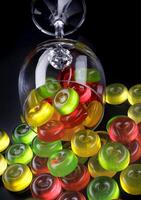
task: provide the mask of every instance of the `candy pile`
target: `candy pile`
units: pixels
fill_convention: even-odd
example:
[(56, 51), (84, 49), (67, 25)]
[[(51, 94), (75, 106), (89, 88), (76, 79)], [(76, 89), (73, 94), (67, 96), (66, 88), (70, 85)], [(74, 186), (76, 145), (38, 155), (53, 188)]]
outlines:
[[(108, 121), (106, 127), (107, 131), (95, 131), (91, 129), (96, 127), (102, 118), (104, 109), (103, 102), (103, 87), (99, 82), (100, 78), (98, 72), (94, 72), (95, 76), (91, 76), (92, 72), (90, 70), (87, 79), (87, 86), (73, 82), (74, 71), (71, 67), (69, 73), (67, 70), (59, 75), (56, 80), (48, 77), (46, 85), (42, 86), (36, 90), (32, 90), (25, 105), (25, 119), (28, 125), (24, 122), (18, 125), (14, 130), (12, 134), (12, 139), (13, 143), (9, 147), (10, 141), (9, 137), (5, 131), (0, 130), (0, 167), (0, 173), (5, 188), (10, 191), (15, 192), (23, 191), (30, 186), (30, 190), (33, 198), (48, 200), (62, 200), (66, 199), (91, 200), (106, 200), (119, 199), (120, 195), (120, 190), (117, 182), (115, 176), (118, 175), (121, 188), (130, 195), (141, 195), (141, 164), (138, 162), (141, 157), (141, 128), (140, 109), (129, 108), (128, 112), (128, 116), (122, 115), (115, 116)], [(122, 84), (117, 83), (107, 86), (106, 91), (106, 102), (110, 104), (117, 105), (122, 103), (127, 100), (135, 106), (141, 104), (141, 85), (134, 86), (129, 90)], [(66, 81), (71, 73), (70, 81)]]

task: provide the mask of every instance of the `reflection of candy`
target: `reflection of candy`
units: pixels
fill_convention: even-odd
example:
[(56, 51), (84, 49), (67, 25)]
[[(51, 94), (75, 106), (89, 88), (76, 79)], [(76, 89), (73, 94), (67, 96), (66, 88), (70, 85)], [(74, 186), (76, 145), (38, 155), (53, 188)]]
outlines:
[(1, 153), (0, 156), (0, 176), (3, 174), (7, 167), (7, 162), (3, 155)]
[(30, 184), (32, 180), (32, 174), (28, 166), (27, 166), (23, 164), (13, 164), (9, 166), (6, 170), (2, 176), (2, 180), (5, 188), (13, 192), (18, 192), (23, 190), (27, 188)]
[(85, 128), (81, 123), (80, 125), (73, 127), (75, 128), (66, 129), (64, 130), (65, 134), (64, 132), (64, 137), (61, 139), (64, 141), (71, 141), (72, 137), (79, 131), (86, 129)]
[(37, 128), (36, 130), (36, 128), (32, 128), (32, 129), (28, 126), (25, 124), (21, 124), (19, 125), (14, 129), (12, 137), (15, 144), (16, 143), (20, 143), (31, 144), (33, 140), (36, 135)]
[(130, 153), (130, 162), (134, 162), (138, 160), (141, 156), (141, 147), (140, 143), (136, 140), (133, 141), (126, 145)]
[(62, 149), (62, 146), (61, 141), (49, 142), (40, 141), (36, 136), (34, 140), (33, 141), (33, 145), (32, 143), (33, 148), (33, 152), (40, 157), (48, 157), (52, 155), (53, 153)]
[(126, 192), (133, 195), (141, 195), (141, 164), (131, 164), (133, 165), (129, 165), (126, 169), (121, 172), (120, 177), (120, 181), (122, 189)]
[(48, 142), (52, 142), (58, 140), (60, 140), (64, 135), (64, 124), (62, 122), (53, 120), (48, 121), (46, 124), (45, 124), (42, 126), (38, 128), (38, 138), (43, 141)]
[(123, 143), (124, 144), (129, 143), (134, 140), (137, 136), (138, 132), (138, 128), (136, 124), (133, 120), (128, 117), (124, 116), (125, 117), (119, 117), (112, 121), (112, 122), (109, 128), (109, 135), (111, 139), (111, 140)]
[(128, 110), (128, 117), (129, 117), (135, 121), (137, 123), (141, 122), (141, 103), (136, 103), (138, 104), (135, 104), (131, 106), (130, 107)]
[(126, 101), (128, 97), (128, 90), (125, 85), (124, 85), (120, 83), (113, 83), (115, 84), (111, 84), (106, 87), (106, 102), (110, 104), (117, 105), (122, 103)]
[(54, 105), (55, 107), (58, 111), (60, 113), (63, 115), (66, 115), (71, 113), (75, 110), (79, 103), (79, 97), (77, 93), (74, 89), (70, 88), (66, 89), (63, 89), (58, 92), (54, 98)]
[(102, 177), (97, 177), (92, 181), (90, 183), (87, 189), (87, 194), (88, 200), (107, 200), (118, 199), (119, 197), (119, 192), (120, 194), (119, 188), (117, 182), (113, 179), (109, 177), (101, 176)]
[(97, 101), (92, 101), (88, 106), (87, 110), (88, 114), (88, 115), (85, 120), (84, 119), (83, 125), (87, 127), (91, 127), (89, 128), (96, 126), (102, 117), (103, 113), (103, 107), (101, 103)]
[(94, 131), (90, 130), (87, 129), (87, 130), (80, 131), (74, 135), (71, 141), (71, 145), (73, 152), (77, 155), (81, 157), (89, 157), (94, 155), (97, 154), (101, 146), (100, 138), (99, 137)]
[(53, 78), (47, 78), (46, 80), (46, 84), (38, 88), (37, 91), (41, 97), (45, 98), (49, 97), (53, 97), (58, 91), (61, 87), (60, 83), (55, 79)]
[(79, 104), (79, 105), (71, 114), (67, 115), (61, 116), (61, 120), (65, 126), (66, 129), (69, 129), (74, 127), (82, 123), (87, 116), (87, 112), (83, 105)]
[(47, 162), (48, 158), (43, 158), (36, 156), (32, 159), (31, 165), (31, 169), (33, 173), (33, 174), (37, 175), (45, 173), (48, 173), (49, 171), (47, 167)]
[(89, 83), (93, 82), (91, 83), (95, 82), (99, 82), (101, 79), (100, 72), (95, 68), (91, 69), (87, 69), (87, 82), (91, 82)]
[(132, 86), (129, 90), (128, 100), (131, 105), (138, 103), (141, 103), (141, 84), (137, 84), (137, 85)]
[(119, 143), (115, 142), (109, 142), (102, 146), (100, 150), (98, 155), (98, 159), (100, 164), (104, 169), (113, 171), (117, 172), (122, 170), (126, 168), (128, 165), (130, 161), (130, 155), (128, 149), (123, 145)]
[(80, 191), (84, 189), (88, 184), (90, 180), (90, 175), (87, 169), (84, 165), (79, 164), (75, 170), (70, 174), (69, 175), (62, 178), (61, 179), (61, 183), (62, 187), (66, 190), (73, 191)]
[(14, 144), (10, 146), (6, 154), (6, 157), (9, 164), (20, 163), (24, 164), (28, 164), (32, 159), (33, 155), (33, 153), (29, 145), (25, 144)]
[(109, 119), (106, 125), (106, 130), (109, 131), (109, 128), (111, 124), (112, 124), (115, 119), (122, 117), (128, 117), (124, 115), (117, 115)]
[(8, 146), (10, 142), (10, 140), (8, 134), (4, 131), (0, 129), (0, 152), (4, 151)]
[(103, 145), (110, 141), (110, 139), (109, 134), (105, 131), (95, 131), (95, 133), (99, 135), (101, 143), (101, 145)]
[(58, 200), (86, 200), (86, 199), (82, 193), (78, 192), (74, 192), (68, 191), (69, 192), (65, 192), (60, 195), (57, 199)]
[(49, 158), (48, 163), (47, 161), (48, 168), (51, 174), (58, 177), (62, 177), (66, 176), (72, 172), (73, 171), (74, 171), (77, 166), (78, 160), (74, 153), (70, 150), (64, 149), (64, 150), (56, 152), (57, 153), (52, 154)]
[(31, 185), (31, 192), (33, 197), (38, 198), (45, 200), (52, 200), (56, 199), (61, 192), (62, 188), (61, 190), (61, 184), (58, 178), (51, 176), (53, 175), (47, 174), (42, 174), (38, 176), (33, 180), (33, 181)]
[(103, 176), (113, 177), (116, 173), (117, 172), (106, 170), (100, 166), (102, 165), (99, 164), (98, 157), (99, 156), (93, 156), (95, 157), (91, 157), (88, 162), (88, 169), (92, 177), (96, 177)]
[(28, 124), (34, 127), (38, 127), (41, 126), (51, 119), (51, 118), (53, 115), (54, 111), (54, 107), (47, 102), (42, 102), (36, 106), (32, 108), (28, 111), (27, 109), (25, 112), (25, 117)]

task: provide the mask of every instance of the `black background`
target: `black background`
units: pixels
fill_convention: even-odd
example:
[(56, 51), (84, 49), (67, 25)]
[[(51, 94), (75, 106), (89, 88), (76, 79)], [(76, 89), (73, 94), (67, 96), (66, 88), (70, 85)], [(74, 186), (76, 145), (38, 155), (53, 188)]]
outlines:
[[(86, 19), (82, 27), (74, 34), (69, 37), (72, 38), (81, 40), (90, 46), (95, 52), (100, 59), (105, 72), (107, 84), (114, 82), (123, 82), (128, 88), (137, 83), (141, 83), (140, 62), (140, 34), (140, 30), (141, 18), (139, 10), (140, 6), (135, 3), (127, 1), (116, 1), (86, 0), (87, 8), (87, 14)], [(10, 134), (19, 121), (19, 117), (21, 112), (18, 94), (18, 77), (19, 71), (25, 58), (31, 49), (41, 42), (49, 39), (50, 37), (40, 32), (32, 23), (30, 11), (30, 0), (8, 0), (0, 3), (0, 127), (5, 130)], [(129, 105), (126, 102), (125, 104), (117, 107), (108, 106), (107, 105), (103, 124), (110, 117), (112, 112), (122, 113), (126, 113)], [(24, 195), (14, 195), (3, 189), (1, 181), (0, 182), (0, 199), (22, 199)], [(141, 197), (135, 197), (123, 194), (122, 199), (141, 199)], [(105, 128), (102, 124), (100, 128)]]

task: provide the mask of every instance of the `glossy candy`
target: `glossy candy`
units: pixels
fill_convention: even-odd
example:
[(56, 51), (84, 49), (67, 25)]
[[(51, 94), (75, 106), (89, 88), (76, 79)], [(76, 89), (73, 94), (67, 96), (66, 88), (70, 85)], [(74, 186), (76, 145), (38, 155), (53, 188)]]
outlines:
[(50, 172), (53, 176), (62, 177), (66, 176), (72, 172), (73, 171), (74, 171), (77, 166), (78, 162), (78, 160), (74, 153), (70, 150), (65, 149), (60, 151), (59, 151), (55, 153), (50, 156), (48, 161), (47, 164), (48, 168)]
[(107, 200), (118, 199), (119, 197), (120, 192), (119, 189), (117, 182), (113, 179), (109, 177), (101, 176), (102, 177), (97, 177), (93, 180), (90, 183), (87, 189), (87, 194), (88, 200)]
[(0, 152), (2, 152), (9, 146), (10, 140), (10, 139), (7, 133), (4, 131), (0, 129)]
[(68, 191), (63, 193), (56, 199), (59, 200), (86, 200), (86, 199), (83, 194), (79, 192), (74, 192)]
[(99, 122), (101, 119), (103, 115), (103, 107), (101, 103), (97, 101), (93, 101), (90, 103), (89, 104), (87, 108), (88, 115), (85, 120), (84, 119), (83, 125), (89, 128), (95, 127)]
[(59, 73), (58, 80), (62, 81), (60, 82), (63, 87), (66, 88), (70, 86), (70, 81), (73, 81), (74, 79), (74, 68), (72, 67), (67, 67), (69, 68), (65, 68), (65, 69), (60, 72), (62, 73)]
[(14, 143), (20, 143), (31, 144), (34, 138), (37, 134), (36, 135), (37, 130), (36, 128), (32, 128), (32, 129), (28, 126), (26, 126), (28, 125), (24, 123), (19, 125), (14, 129), (12, 136)]
[(137, 85), (132, 86), (129, 90), (128, 100), (131, 105), (133, 105), (137, 103), (141, 103), (141, 84), (137, 84)]
[(101, 76), (99, 71), (95, 68), (91, 69), (87, 69), (87, 82), (94, 83), (92, 82), (96, 83), (94, 82), (99, 82), (101, 80)]
[(33, 154), (33, 153), (29, 145), (25, 144), (14, 144), (12, 145), (11, 145), (7, 151), (6, 156), (6, 158), (8, 162), (8, 164), (12, 164), (17, 163), (27, 164), (32, 160)]
[(124, 144), (129, 143), (135, 139), (137, 137), (138, 133), (138, 128), (136, 124), (133, 120), (128, 117), (124, 116), (125, 117), (119, 117), (113, 120), (109, 128), (109, 135), (111, 139), (111, 140), (119, 142)]
[(40, 103), (34, 107), (33, 106), (30, 110), (26, 109), (25, 114), (25, 118), (28, 124), (33, 127), (37, 127), (41, 126), (51, 119), (53, 115), (54, 111), (54, 107), (47, 102), (42, 102)]
[(3, 155), (0, 153), (0, 176), (3, 174), (7, 167), (7, 162)]
[(98, 155), (91, 157), (88, 162), (88, 169), (90, 173), (91, 176), (94, 177), (104, 176), (113, 177), (116, 173), (116, 172), (108, 170), (105, 170), (100, 164), (98, 160), (98, 156), (96, 156)]
[(140, 143), (136, 140), (133, 141), (126, 145), (130, 153), (130, 162), (134, 162), (138, 160), (141, 156), (141, 147)]
[(138, 104), (135, 104), (129, 107), (128, 112), (128, 117), (129, 117), (135, 121), (137, 123), (141, 122), (141, 103), (136, 103)]
[(61, 178), (61, 184), (64, 189), (64, 190), (73, 191), (80, 191), (84, 189), (88, 184), (90, 180), (90, 175), (87, 168), (85, 168), (87, 167), (81, 164), (79, 164), (75, 170), (70, 174), (66, 176)]
[(54, 100), (54, 105), (55, 107), (58, 111), (60, 113), (63, 115), (67, 115), (73, 112), (77, 107), (79, 103), (79, 96), (77, 92), (73, 89), (71, 88), (67, 88), (69, 89), (63, 89), (61, 90), (55, 95)]
[(101, 146), (100, 138), (99, 137), (94, 131), (88, 129), (86, 130), (80, 131), (76, 133), (73, 137), (71, 141), (71, 145), (73, 152), (77, 155), (81, 157), (89, 157), (97, 154)]
[(123, 145), (119, 143), (115, 142), (109, 142), (102, 146), (98, 154), (98, 159), (100, 164), (104, 169), (113, 171), (117, 172), (122, 170), (126, 168), (128, 165), (130, 161), (130, 154), (127, 148)]
[(27, 166), (23, 164), (13, 164), (9, 166), (6, 170), (2, 176), (2, 180), (5, 188), (8, 190), (12, 191), (13, 192), (18, 192), (26, 189), (30, 184), (32, 180), (32, 174), (28, 166)]
[(130, 165), (129, 165), (126, 169), (121, 172), (120, 177), (120, 181), (122, 189), (126, 192), (133, 195), (141, 195), (141, 164), (132, 164)]
[(83, 105), (79, 104), (78, 106), (71, 114), (67, 115), (61, 116), (61, 119), (60, 119), (65, 126), (66, 129), (75, 128), (73, 127), (77, 126), (83, 122), (87, 116), (87, 112)]
[(48, 142), (52, 142), (58, 140), (60, 140), (64, 135), (65, 134), (64, 129), (64, 124), (62, 122), (54, 120), (51, 120), (49, 121), (45, 124), (42, 126), (38, 128), (38, 138), (43, 141)]
[(59, 141), (51, 142), (46, 142), (39, 140), (36, 136), (35, 139), (33, 141), (32, 148), (33, 146), (33, 151), (35, 154), (36, 155), (40, 157), (48, 157), (50, 156), (57, 151), (61, 150), (62, 148), (62, 146), (61, 141), (57, 140)]
[(36, 198), (42, 199), (45, 200), (52, 200), (56, 199), (61, 192), (62, 188), (61, 190), (61, 184), (58, 178), (56, 177), (54, 177), (50, 174), (40, 174), (42, 175), (37, 176), (33, 181), (31, 185), (31, 192), (33, 197)]
[(32, 159), (31, 165), (31, 169), (33, 173), (33, 174), (38, 175), (45, 173), (48, 173), (49, 171), (47, 167), (47, 164), (48, 158), (42, 158), (37, 156), (33, 156), (35, 157)]
[(56, 93), (61, 89), (61, 85), (60, 84), (56, 79), (52, 78), (47, 78), (46, 80), (46, 84), (38, 88), (37, 91), (42, 98), (46, 98), (55, 96)]
[(30, 93), (27, 99), (27, 107), (30, 109), (38, 105), (39, 103), (42, 99), (40, 99), (40, 95), (39, 97), (37, 90), (33, 89)]
[(108, 85), (106, 88), (106, 102), (113, 105), (117, 105), (122, 103), (126, 101), (128, 97), (128, 90), (126, 86), (120, 83), (115, 83)]
[(106, 127), (106, 129), (109, 133), (109, 128), (111, 124), (112, 124), (114, 120), (119, 118), (122, 117), (128, 117), (125, 115), (117, 115), (115, 116), (110, 118), (107, 122)]
[(141, 122), (137, 124), (138, 128), (138, 134), (136, 139), (136, 141), (137, 139), (140, 144), (141, 146)]

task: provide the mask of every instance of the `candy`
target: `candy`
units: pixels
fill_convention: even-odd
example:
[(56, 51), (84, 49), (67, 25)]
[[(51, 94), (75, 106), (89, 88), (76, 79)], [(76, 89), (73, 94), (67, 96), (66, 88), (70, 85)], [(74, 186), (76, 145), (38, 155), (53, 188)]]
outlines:
[(3, 174), (7, 167), (7, 162), (3, 155), (0, 153), (0, 176)]
[(134, 162), (138, 160), (141, 156), (141, 147), (140, 143), (136, 140), (133, 141), (126, 145), (130, 153), (130, 162)]
[(116, 173), (116, 172), (108, 170), (106, 170), (100, 165), (98, 160), (98, 156), (97, 155), (92, 157), (91, 157), (88, 162), (88, 169), (90, 173), (91, 176), (95, 178), (95, 177), (104, 176), (113, 177)]
[(129, 90), (128, 100), (131, 105), (138, 103), (141, 103), (141, 84), (137, 84), (137, 85), (132, 86)]
[(14, 129), (12, 136), (14, 143), (20, 143), (31, 144), (34, 138), (37, 134), (36, 135), (37, 129), (35, 128), (31, 128), (24, 123), (19, 125)]
[(60, 113), (63, 115), (66, 115), (71, 113), (75, 110), (79, 103), (79, 96), (77, 92), (73, 89), (71, 88), (67, 88), (69, 89), (63, 89), (58, 92), (54, 98), (54, 105), (55, 107), (58, 111)]
[(136, 140), (138, 140), (138, 141), (141, 145), (141, 122), (137, 124), (138, 128), (138, 134)]
[(128, 112), (128, 117), (129, 117), (135, 121), (137, 123), (141, 122), (141, 103), (136, 103), (138, 104), (135, 104), (129, 107)]
[(125, 115), (117, 115), (109, 119), (107, 123), (106, 124), (106, 129), (109, 133), (109, 128), (112, 123), (115, 119), (117, 119), (121, 117), (128, 117)]
[(134, 195), (141, 195), (141, 164), (132, 164), (130, 165), (126, 168), (126, 169), (121, 172), (120, 177), (120, 183), (123, 190), (128, 193)]
[(93, 69), (87, 69), (87, 82), (91, 82), (89, 83), (93, 82), (91, 83), (95, 82), (99, 82), (101, 80), (101, 76), (99, 71), (95, 68), (91, 68)]
[(99, 135), (101, 143), (101, 145), (103, 145), (107, 143), (108, 142), (110, 142), (110, 139), (109, 134), (105, 131), (95, 131), (95, 133)]
[(106, 102), (113, 105), (117, 105), (122, 103), (126, 101), (128, 97), (128, 90), (125, 85), (124, 85), (120, 83), (115, 83), (108, 85), (106, 88)]
[(60, 119), (63, 123), (64, 124), (66, 129), (69, 129), (79, 125), (80, 124), (84, 121), (87, 116), (87, 112), (83, 105), (79, 104), (79, 105), (71, 114), (67, 115), (61, 116), (61, 119)]
[(10, 139), (7, 133), (4, 131), (0, 129), (0, 152), (2, 152), (9, 146), (10, 140)]
[(119, 117), (113, 120), (109, 128), (109, 135), (111, 139), (111, 140), (119, 142), (124, 144), (129, 143), (134, 140), (137, 136), (138, 132), (138, 128), (136, 124), (133, 120), (128, 117), (124, 116), (125, 117)]
[(78, 160), (74, 153), (70, 150), (65, 149), (60, 151), (59, 151), (51, 155), (48, 160), (47, 165), (50, 172), (53, 176), (62, 177), (66, 176), (72, 172), (73, 171), (74, 171), (77, 166), (78, 162)]
[(79, 164), (75, 170), (70, 174), (66, 176), (61, 178), (61, 184), (64, 189), (70, 191), (80, 191), (84, 189), (88, 184), (90, 180), (90, 175), (87, 169), (84, 165), (80, 164)]
[(52, 155), (53, 153), (62, 149), (62, 145), (61, 141), (50, 142), (46, 142), (39, 140), (36, 136), (35, 139), (33, 141), (32, 148), (33, 146), (33, 151), (37, 156), (42, 157), (48, 157)]
[(46, 124), (45, 124), (42, 126), (38, 128), (38, 138), (43, 141), (48, 142), (52, 142), (58, 140), (60, 140), (64, 135), (65, 134), (64, 129), (64, 124), (62, 122), (53, 120), (48, 121)]
[(50, 174), (40, 174), (42, 175), (37, 176), (33, 181), (31, 185), (31, 192), (33, 197), (36, 198), (42, 199), (45, 200), (52, 200), (56, 199), (61, 192), (62, 188), (61, 190), (61, 184), (58, 178), (56, 177), (54, 177)]
[(119, 143), (115, 142), (109, 142), (102, 146), (98, 154), (98, 159), (100, 164), (104, 169), (117, 172), (122, 170), (126, 168), (128, 165), (130, 161), (130, 154), (127, 148), (123, 145)]
[(89, 157), (97, 154), (101, 146), (100, 138), (99, 137), (94, 131), (88, 129), (86, 130), (80, 131), (76, 133), (73, 137), (71, 141), (71, 145), (73, 152), (77, 155), (81, 157)]
[(102, 177), (97, 177), (93, 180), (90, 183), (87, 189), (87, 194), (88, 200), (107, 200), (118, 199), (119, 197), (120, 192), (119, 189), (117, 182), (113, 179), (109, 177), (101, 176)]
[(33, 154), (33, 153), (29, 145), (25, 144), (14, 144), (10, 146), (6, 154), (6, 158), (8, 162), (8, 164), (12, 164), (17, 163), (27, 164), (32, 160)]
[(101, 119), (103, 115), (103, 107), (101, 103), (97, 101), (93, 101), (90, 103), (89, 104), (87, 108), (88, 115), (85, 120), (84, 119), (83, 125), (90, 128), (94, 127), (98, 124)]
[(37, 91), (42, 98), (52, 97), (55, 96), (56, 93), (61, 89), (61, 85), (60, 84), (56, 79), (52, 78), (47, 78), (46, 80), (46, 84), (38, 88)]
[(28, 110), (29, 109), (26, 109), (25, 114), (25, 118), (28, 124), (33, 127), (37, 127), (41, 126), (51, 119), (53, 115), (54, 111), (54, 107), (47, 102), (41, 102), (41, 103), (35, 106)]
[(42, 158), (37, 156), (33, 156), (35, 157), (32, 159), (31, 165), (31, 169), (33, 173), (33, 174), (38, 175), (45, 173), (48, 173), (49, 171), (47, 167), (47, 164), (48, 158)]
[(13, 192), (18, 192), (24, 190), (29, 186), (32, 181), (32, 174), (28, 166), (27, 166), (23, 164), (13, 164), (9, 166), (6, 170), (2, 176), (2, 180), (5, 188), (8, 190), (12, 191)]
[(37, 90), (35, 90), (33, 89), (30, 93), (27, 99), (27, 107), (30, 109), (38, 105), (39, 103), (42, 99), (39, 98), (41, 98), (38, 94)]
[(57, 199), (58, 200), (75, 200), (73, 199), (78, 200), (86, 200), (86, 199), (82, 193), (78, 192), (74, 192), (68, 191), (70, 192), (65, 192), (60, 195)]

